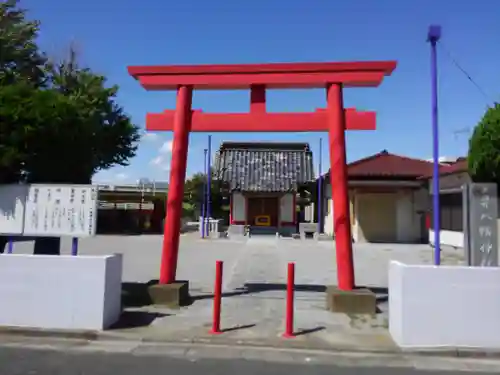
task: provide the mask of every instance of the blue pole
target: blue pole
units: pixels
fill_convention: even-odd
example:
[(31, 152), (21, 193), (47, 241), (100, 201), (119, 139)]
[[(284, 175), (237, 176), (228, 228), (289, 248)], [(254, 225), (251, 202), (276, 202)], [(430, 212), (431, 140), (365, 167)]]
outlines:
[(78, 254), (78, 238), (74, 237), (73, 239), (72, 237), (72, 256), (77, 256)]
[(437, 56), (436, 45), (441, 36), (441, 27), (437, 25), (430, 25), (428, 32), (428, 40), (431, 44), (431, 92), (432, 114), (433, 153), (433, 218), (434, 240), (434, 265), (440, 265), (441, 260), (440, 255), (440, 212), (439, 179), (439, 142), (438, 119), (438, 103)]
[[(207, 218), (211, 218), (211, 135), (208, 136), (207, 159), (207, 180), (206, 195), (207, 193), (206, 200), (206, 212)], [(209, 228), (207, 224), (207, 235), (209, 232)]]
[[(206, 228), (205, 224), (206, 198), (206, 182), (204, 179), (203, 190), (202, 189), (203, 200), (201, 213), (201, 217), (202, 223), (201, 221), (202, 233), (202, 238), (205, 238), (205, 228)], [(205, 177), (207, 174), (207, 149), (204, 149), (204, 171)]]
[(317, 207), (317, 216), (318, 214), (317, 223), (318, 227), (317, 230), (318, 234), (322, 232), (322, 210), (323, 206), (322, 195), (322, 138), (320, 138), (319, 143), (319, 163), (318, 174), (319, 174), (318, 181), (318, 191), (317, 196), (318, 194)]
[(12, 254), (13, 252), (13, 240), (14, 239), (10, 238), (8, 240), (8, 248), (7, 252), (8, 254)]

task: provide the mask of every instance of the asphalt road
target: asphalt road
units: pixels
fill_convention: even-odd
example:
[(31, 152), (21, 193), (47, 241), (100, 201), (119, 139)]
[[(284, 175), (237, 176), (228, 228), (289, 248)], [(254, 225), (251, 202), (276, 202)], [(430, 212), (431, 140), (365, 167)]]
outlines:
[[(460, 374), (456, 370), (451, 372), (443, 371), (426, 371), (409, 368), (400, 368), (360, 367), (356, 366), (342, 367), (309, 363), (300, 364), (294, 363), (280, 363), (251, 361), (243, 359), (220, 360), (214, 359), (179, 359), (167, 356), (153, 355), (148, 356), (120, 353), (81, 353), (47, 350), (49, 351), (15, 348), (0, 348), (0, 375), (112, 375), (116, 374), (125, 375), (150, 375), (169, 374), (196, 375), (200, 374), (221, 375), (256, 375), (292, 375), (296, 374), (323, 375), (415, 375)], [(479, 372), (473, 374), (489, 374)]]

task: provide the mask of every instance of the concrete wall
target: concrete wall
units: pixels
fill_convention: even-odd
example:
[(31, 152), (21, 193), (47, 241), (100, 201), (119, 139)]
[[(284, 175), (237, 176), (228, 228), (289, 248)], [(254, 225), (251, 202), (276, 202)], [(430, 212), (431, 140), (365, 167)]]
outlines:
[(484, 348), (500, 348), (500, 298), (500, 268), (480, 267), (406, 265), (392, 260), (389, 267), (389, 330), (396, 344), (404, 348), (435, 348), (439, 347)]
[(0, 258), (0, 326), (44, 328), (49, 329), (72, 329), (101, 330), (108, 327), (119, 319), (121, 312), (122, 255), (96, 256), (50, 256), (15, 254), (2, 254)]
[(280, 223), (295, 223), (295, 217), (296, 211), (294, 194), (284, 194), (280, 199), (280, 208), (279, 217)]
[(233, 192), (231, 199), (231, 222), (246, 223), (246, 202), (245, 198), (242, 193), (237, 192)]

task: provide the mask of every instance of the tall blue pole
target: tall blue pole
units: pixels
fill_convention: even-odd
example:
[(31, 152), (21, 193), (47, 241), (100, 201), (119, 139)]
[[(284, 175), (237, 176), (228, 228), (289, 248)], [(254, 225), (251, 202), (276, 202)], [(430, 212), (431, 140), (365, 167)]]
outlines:
[(317, 223), (318, 227), (317, 230), (318, 234), (322, 232), (322, 214), (323, 202), (322, 197), (323, 199), (322, 192), (322, 138), (320, 138), (319, 143), (319, 161), (318, 176), (319, 174), (318, 181), (318, 188), (317, 197), (318, 195), (317, 204)]
[(430, 25), (428, 32), (428, 41), (431, 45), (431, 88), (432, 122), (433, 146), (433, 218), (434, 240), (434, 264), (439, 266), (441, 261), (440, 252), (440, 230), (441, 226), (440, 217), (440, 199), (439, 192), (440, 188), (439, 183), (439, 142), (438, 119), (438, 104), (437, 55), (436, 46), (441, 36), (441, 27), (437, 25)]
[[(204, 179), (203, 190), (202, 189), (203, 200), (201, 210), (201, 220), (202, 238), (205, 238), (205, 231), (206, 227), (205, 223), (206, 211), (206, 198), (207, 200), (206, 191), (206, 187), (207, 185), (205, 180)], [(204, 149), (204, 171), (205, 177), (207, 174), (207, 149)]]
[[(207, 174), (206, 203), (206, 214), (207, 218), (211, 218), (211, 140), (212, 136), (210, 135), (209, 134), (208, 139), (207, 154), (208, 152), (207, 161)], [(207, 225), (207, 235), (209, 231), (209, 228)]]

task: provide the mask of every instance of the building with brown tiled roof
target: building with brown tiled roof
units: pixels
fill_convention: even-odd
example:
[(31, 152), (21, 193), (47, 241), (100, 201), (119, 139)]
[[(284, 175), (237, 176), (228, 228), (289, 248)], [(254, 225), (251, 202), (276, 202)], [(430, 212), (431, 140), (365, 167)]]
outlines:
[(431, 173), (433, 166), (431, 162), (425, 160), (406, 157), (389, 153), (386, 149), (376, 154), (353, 162), (348, 164), (348, 175), (353, 179), (369, 179), (375, 177), (385, 179), (415, 179), (423, 175)]
[[(349, 190), (353, 239), (357, 242), (428, 242), (428, 225), (426, 219), (431, 209), (431, 195), (433, 168), (433, 161), (392, 154), (384, 150), (378, 153), (348, 164)], [(440, 183), (440, 192), (458, 192), (463, 184), (470, 181), (467, 171), (466, 158), (460, 158), (453, 162), (443, 162), (441, 166)], [(329, 172), (324, 176), (323, 191), (323, 226), (325, 233), (333, 234), (333, 205), (331, 194)], [(442, 227), (447, 228), (455, 228), (460, 215), (451, 214), (456, 211), (456, 195), (445, 194), (442, 198)]]
[[(429, 161), (393, 154), (385, 150), (375, 154), (348, 164), (349, 190), (353, 239), (357, 242), (425, 242), (429, 239), (425, 223), (426, 213), (429, 206), (429, 197), (426, 180), (422, 180), (420, 176), (432, 174), (433, 164)], [(325, 233), (333, 234), (333, 204), (330, 191), (329, 171), (324, 177), (323, 202), (323, 209), (324, 219), (323, 226)]]

